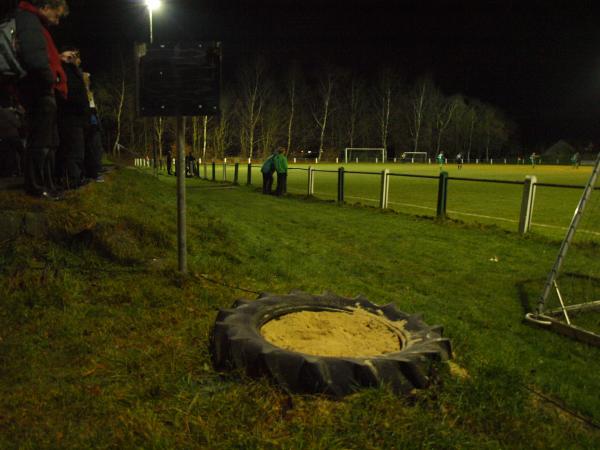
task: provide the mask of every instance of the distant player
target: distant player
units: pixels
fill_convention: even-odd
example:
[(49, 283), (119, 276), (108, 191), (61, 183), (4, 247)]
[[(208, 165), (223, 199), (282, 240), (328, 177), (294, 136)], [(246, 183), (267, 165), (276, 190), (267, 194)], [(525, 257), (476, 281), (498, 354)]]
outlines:
[(460, 152), (456, 155), (456, 159), (457, 167), (459, 170), (462, 169), (463, 163), (463, 157), (461, 152)]
[(443, 168), (443, 165), (445, 161), (445, 157), (443, 151), (440, 151), (436, 158), (438, 163), (440, 166), (440, 170), (444, 169)]
[(574, 168), (579, 168), (580, 164), (580, 156), (579, 152), (576, 152), (571, 158), (571, 162)]
[(533, 169), (534, 168), (535, 168), (537, 158), (538, 160), (539, 158), (539, 157), (534, 151), (530, 156), (530, 161)]

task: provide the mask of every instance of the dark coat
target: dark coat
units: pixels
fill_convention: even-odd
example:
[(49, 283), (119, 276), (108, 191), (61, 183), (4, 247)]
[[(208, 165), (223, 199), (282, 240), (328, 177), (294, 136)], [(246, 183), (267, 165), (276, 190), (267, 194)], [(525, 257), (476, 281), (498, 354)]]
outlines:
[[(26, 77), (19, 83), (20, 89), (25, 95), (30, 94), (51, 94), (56, 80), (50, 66), (46, 40), (43, 31), (43, 26), (39, 18), (31, 12), (18, 9), (15, 16), (20, 60), (27, 73)], [(34, 93), (30, 92), (34, 89)]]
[(89, 103), (85, 86), (83, 79), (83, 75), (80, 69), (73, 63), (63, 63), (63, 69), (67, 76), (68, 95), (66, 99), (64, 99), (59, 96), (57, 97), (58, 115), (72, 115), (85, 117), (86, 123), (89, 116)]

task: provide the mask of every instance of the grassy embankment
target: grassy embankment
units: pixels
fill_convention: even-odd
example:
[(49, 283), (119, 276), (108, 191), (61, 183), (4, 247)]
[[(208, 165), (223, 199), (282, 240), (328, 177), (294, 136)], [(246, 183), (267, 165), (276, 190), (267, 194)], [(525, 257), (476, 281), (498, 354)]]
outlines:
[[(525, 310), (531, 307), (557, 252), (558, 242), (537, 234), (524, 238), (500, 229), (433, 220), (367, 208), (341, 207), (297, 197), (277, 198), (261, 196), (251, 188), (216, 189), (213, 183), (197, 180), (188, 181), (189, 265), (194, 276), (180, 277), (176, 271), (174, 178), (158, 180), (128, 168), (112, 175), (104, 185), (92, 185), (60, 204), (25, 202), (17, 194), (0, 194), (3, 209), (45, 210), (50, 223), (50, 238), (19, 237), (15, 242), (3, 241), (0, 254), (2, 305), (0, 316), (0, 448), (49, 448), (371, 448), (600, 448), (600, 432), (564, 409), (600, 422), (600, 351), (522, 323)], [(284, 292), (297, 289), (318, 293), (327, 289), (346, 296), (361, 294), (378, 303), (394, 302), (401, 310), (424, 313), (425, 322), (443, 325), (453, 344), (456, 362), (467, 376), (443, 375), (438, 385), (407, 398), (396, 397), (383, 388), (364, 391), (339, 402), (312, 396), (288, 396), (266, 382), (215, 373), (210, 366), (206, 340), (218, 307), (228, 307), (236, 297), (255, 298), (255, 293), (238, 290)], [(580, 252), (581, 261), (593, 259), (593, 250)]]

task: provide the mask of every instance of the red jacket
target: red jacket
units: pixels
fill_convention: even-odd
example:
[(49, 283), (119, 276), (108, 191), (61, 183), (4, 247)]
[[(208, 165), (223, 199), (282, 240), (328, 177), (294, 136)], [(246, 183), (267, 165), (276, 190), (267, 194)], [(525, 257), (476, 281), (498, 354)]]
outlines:
[(48, 24), (47, 20), (37, 7), (26, 1), (21, 1), (19, 4), (19, 9), (35, 14), (39, 19), (42, 25), (42, 32), (45, 38), (50, 69), (54, 76), (54, 88), (62, 97), (67, 98), (67, 77), (62, 67), (60, 56), (53, 40), (53, 39), (48, 30)]

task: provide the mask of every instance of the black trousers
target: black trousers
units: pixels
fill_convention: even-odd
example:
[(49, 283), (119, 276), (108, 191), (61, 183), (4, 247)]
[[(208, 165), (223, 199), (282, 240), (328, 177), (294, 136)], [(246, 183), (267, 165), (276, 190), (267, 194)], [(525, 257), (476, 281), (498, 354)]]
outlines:
[(85, 120), (83, 117), (75, 115), (62, 115), (59, 119), (60, 144), (58, 158), (58, 164), (59, 176), (64, 178), (67, 188), (75, 188), (80, 185), (83, 177), (85, 148), (85, 133), (84, 126)]
[(86, 130), (84, 163), (86, 177), (97, 179), (102, 168), (102, 156), (104, 152), (100, 131), (95, 125)]
[(262, 173), (263, 181), (263, 191), (262, 189), (263, 194), (271, 194), (272, 192), (273, 178), (273, 173)]
[(48, 93), (35, 98), (29, 98), (25, 105), (26, 110), (27, 140), (27, 146), (24, 156), (25, 191), (31, 194), (38, 195), (46, 191), (54, 189), (53, 173), (54, 169), (54, 152), (59, 142), (57, 126), (56, 101), (53, 93)]
[(287, 191), (287, 173), (277, 173), (277, 178), (276, 195), (279, 196), (286, 193)]

